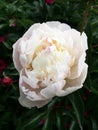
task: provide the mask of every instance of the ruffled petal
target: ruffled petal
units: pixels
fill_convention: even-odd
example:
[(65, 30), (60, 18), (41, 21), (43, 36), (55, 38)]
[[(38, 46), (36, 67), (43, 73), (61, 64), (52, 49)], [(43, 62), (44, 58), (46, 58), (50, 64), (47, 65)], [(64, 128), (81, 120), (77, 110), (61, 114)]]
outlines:
[(46, 99), (51, 98), (55, 96), (56, 96), (59, 91), (59, 90), (63, 89), (63, 88), (65, 84), (65, 80), (61, 80), (63, 81), (59, 81), (52, 84), (48, 86), (44, 89), (42, 89), (40, 93), (42, 94), (40, 95), (43, 95)]
[(50, 22), (46, 22), (46, 24), (52, 28), (57, 28), (61, 30), (62, 31), (68, 30), (72, 28), (68, 25), (64, 23), (61, 23), (57, 21), (52, 21)]
[(19, 44), (21, 39), (19, 39), (13, 46), (13, 61), (16, 69), (20, 72), (20, 71), (22, 68), (22, 66), (19, 60), (20, 54), (19, 50), (18, 47), (19, 49)]
[(87, 75), (87, 72), (88, 66), (89, 65), (85, 64), (80, 76), (77, 78), (72, 80), (68, 80), (67, 79), (66, 84), (63, 90), (59, 91), (57, 94), (57, 96), (65, 96), (79, 89), (83, 86), (83, 82), (84, 82)]

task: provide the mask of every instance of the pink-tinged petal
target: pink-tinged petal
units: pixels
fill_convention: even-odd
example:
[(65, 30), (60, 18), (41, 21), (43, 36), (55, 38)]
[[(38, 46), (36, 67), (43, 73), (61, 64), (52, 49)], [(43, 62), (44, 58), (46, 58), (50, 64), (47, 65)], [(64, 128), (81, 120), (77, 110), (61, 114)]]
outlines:
[(38, 81), (35, 77), (28, 77), (28, 78), (24, 76), (23, 78), (26, 83), (30, 86), (32, 87), (30, 88), (36, 88), (34, 89), (39, 88), (38, 83), (37, 85)]
[[(29, 91), (25, 89), (26, 85), (23, 80), (22, 77), (23, 76), (20, 76), (19, 89), (20, 87), (19, 91), (20, 89), (20, 94), (19, 101), (22, 106), (30, 108), (35, 107), (35, 106), (39, 108), (45, 105), (49, 102), (50, 102), (51, 99), (47, 99), (46, 101), (46, 99), (42, 97), (37, 95), (35, 92)], [(24, 88), (24, 92), (23, 90)]]
[(26, 83), (30, 86), (32, 86), (30, 87), (34, 89), (39, 88), (38, 83), (38, 79), (37, 79), (34, 77), (29, 76), (29, 77), (24, 76), (23, 79), (25, 82)]
[(16, 69), (20, 72), (20, 71), (22, 68), (22, 66), (19, 60), (20, 54), (19, 50), (18, 47), (19, 49), (19, 44), (21, 39), (19, 39), (13, 46), (13, 61)]

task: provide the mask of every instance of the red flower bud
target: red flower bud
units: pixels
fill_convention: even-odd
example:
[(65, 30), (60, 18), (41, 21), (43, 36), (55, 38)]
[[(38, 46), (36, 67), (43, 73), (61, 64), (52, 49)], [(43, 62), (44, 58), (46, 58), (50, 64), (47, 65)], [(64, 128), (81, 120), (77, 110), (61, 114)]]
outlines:
[(48, 4), (52, 4), (56, 1), (54, 0), (46, 0), (44, 1)]
[(6, 77), (2, 79), (1, 78), (1, 83), (5, 86), (10, 86), (12, 83), (12, 79), (10, 77)]
[(0, 39), (0, 43), (1, 43), (6, 39), (7, 35), (3, 35), (5, 36), (1, 36)]

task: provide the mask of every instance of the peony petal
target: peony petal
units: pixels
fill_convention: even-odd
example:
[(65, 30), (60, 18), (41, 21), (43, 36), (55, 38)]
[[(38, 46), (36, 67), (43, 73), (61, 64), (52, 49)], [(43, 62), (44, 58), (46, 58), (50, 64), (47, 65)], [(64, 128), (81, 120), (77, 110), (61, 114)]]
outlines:
[(40, 93), (42, 93), (40, 94), (46, 98), (46, 99), (53, 98), (56, 94), (55, 95), (56, 89), (54, 86), (55, 85), (51, 85), (47, 86), (44, 90), (43, 88)]
[[(83, 44), (81, 42), (81, 36), (80, 32), (79, 32), (76, 30), (74, 29), (70, 29), (72, 30), (67, 30), (64, 32), (67, 38), (67, 36), (69, 37), (70, 36), (72, 40), (73, 42), (73, 46), (75, 50), (74, 49), (74, 54), (76, 49), (78, 51), (78, 55), (79, 53), (81, 55), (84, 50)], [(75, 54), (77, 55), (77, 53)], [(69, 36), (68, 36), (68, 35), (69, 35)]]
[(85, 64), (81, 74), (80, 77), (79, 77), (75, 79), (66, 81), (66, 84), (64, 89), (58, 92), (57, 96), (65, 96), (79, 89), (83, 86), (83, 82), (84, 82), (87, 75), (87, 71), (88, 67), (87, 64)]
[(83, 32), (81, 36), (82, 43), (85, 51), (86, 50), (88, 49), (87, 41), (87, 37), (85, 33)]
[(67, 77), (70, 79), (74, 79), (79, 77), (84, 67), (85, 63), (84, 64), (85, 60), (86, 53), (84, 52), (81, 56), (78, 62), (78, 63), (73, 66), (72, 67), (70, 71), (70, 75)]
[(57, 28), (60, 24), (60, 22), (58, 21), (49, 21), (51, 22), (46, 22), (47, 25), (52, 28)]
[(47, 25), (52, 28), (57, 28), (61, 30), (61, 31), (65, 31), (66, 30), (71, 29), (69, 25), (62, 23), (61, 23), (57, 21), (55, 22), (56, 21), (52, 21), (50, 22), (46, 22)]
[(33, 24), (26, 32), (23, 36), (23, 38), (29, 39), (31, 36), (33, 31), (38, 28), (41, 24), (39, 23), (35, 23), (37, 24)]
[(19, 101), (22, 106), (29, 108), (35, 107), (39, 108), (44, 106), (45, 105), (52, 100), (50, 99), (42, 101), (32, 101), (27, 98), (28, 97), (23, 97), (23, 96), (22, 94), (19, 98)]
[(75, 87), (73, 86), (78, 86), (82, 84), (84, 81), (87, 75), (87, 72), (88, 66), (85, 62), (84, 65), (84, 66), (80, 76), (78, 78), (71, 80), (69, 78), (68, 84), (66, 84), (66, 87), (73, 87), (71, 86)]
[(59, 25), (58, 28), (62, 31), (68, 30), (72, 28), (68, 25), (63, 23)]
[(60, 90), (57, 94), (57, 96), (65, 96), (81, 88), (83, 86), (78, 86), (80, 87), (69, 87), (64, 91), (65, 90)]
[(18, 49), (20, 53), (24, 54), (26, 52), (27, 44), (27, 40), (26, 40), (22, 38), (20, 40)]
[(13, 46), (13, 61), (16, 69), (20, 72), (20, 71), (22, 68), (22, 66), (19, 60), (20, 53), (18, 49), (19, 45), (21, 39), (19, 39)]
[(63, 89), (64, 85), (65, 85), (65, 81), (63, 80), (61, 81), (59, 81), (46, 87), (45, 89), (41, 90), (41, 92), (40, 92), (42, 96), (46, 97), (46, 99), (56, 96), (56, 92), (57, 94), (59, 89)]
[(27, 59), (25, 54), (20, 54), (19, 61), (20, 59), (20, 63), (23, 68), (25, 68), (27, 64)]
[[(51, 99), (46, 100), (45, 97), (42, 101), (42, 98), (39, 98), (39, 100), (37, 95), (37, 100), (35, 94), (31, 92), (31, 94), (29, 91), (29, 94), (24, 94), (23, 90), (22, 92), (23, 88), (22, 90), (23, 85), (23, 81), (22, 76), (20, 76), (19, 85), (20, 90), (19, 88), (20, 92), (20, 94), (19, 101), (22, 106), (30, 108), (37, 106), (39, 108), (45, 105), (49, 102), (50, 102)], [(32, 101), (32, 96), (34, 96), (34, 98)], [(22, 71), (21, 72), (22, 74)]]

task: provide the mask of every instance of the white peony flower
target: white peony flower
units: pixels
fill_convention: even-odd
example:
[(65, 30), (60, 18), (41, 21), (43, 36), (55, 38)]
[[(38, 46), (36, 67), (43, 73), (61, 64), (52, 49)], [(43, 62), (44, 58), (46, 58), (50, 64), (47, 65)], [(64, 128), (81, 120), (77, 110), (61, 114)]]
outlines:
[(32, 25), (26, 33), (14, 44), (13, 49), (13, 60), (16, 68), (19, 72), (20, 74), (19, 85), (20, 95), (19, 102), (24, 106), (30, 108), (36, 106), (39, 108), (43, 106), (53, 99), (53, 97), (58, 96), (65, 96), (73, 92), (82, 87), (87, 74), (87, 69), (88, 67), (85, 61), (87, 46), (87, 38), (85, 33), (83, 32), (82, 34), (76, 30), (75, 29), (71, 29), (69, 25), (63, 23), (57, 22), (47, 22), (41, 24), (39, 23)]

